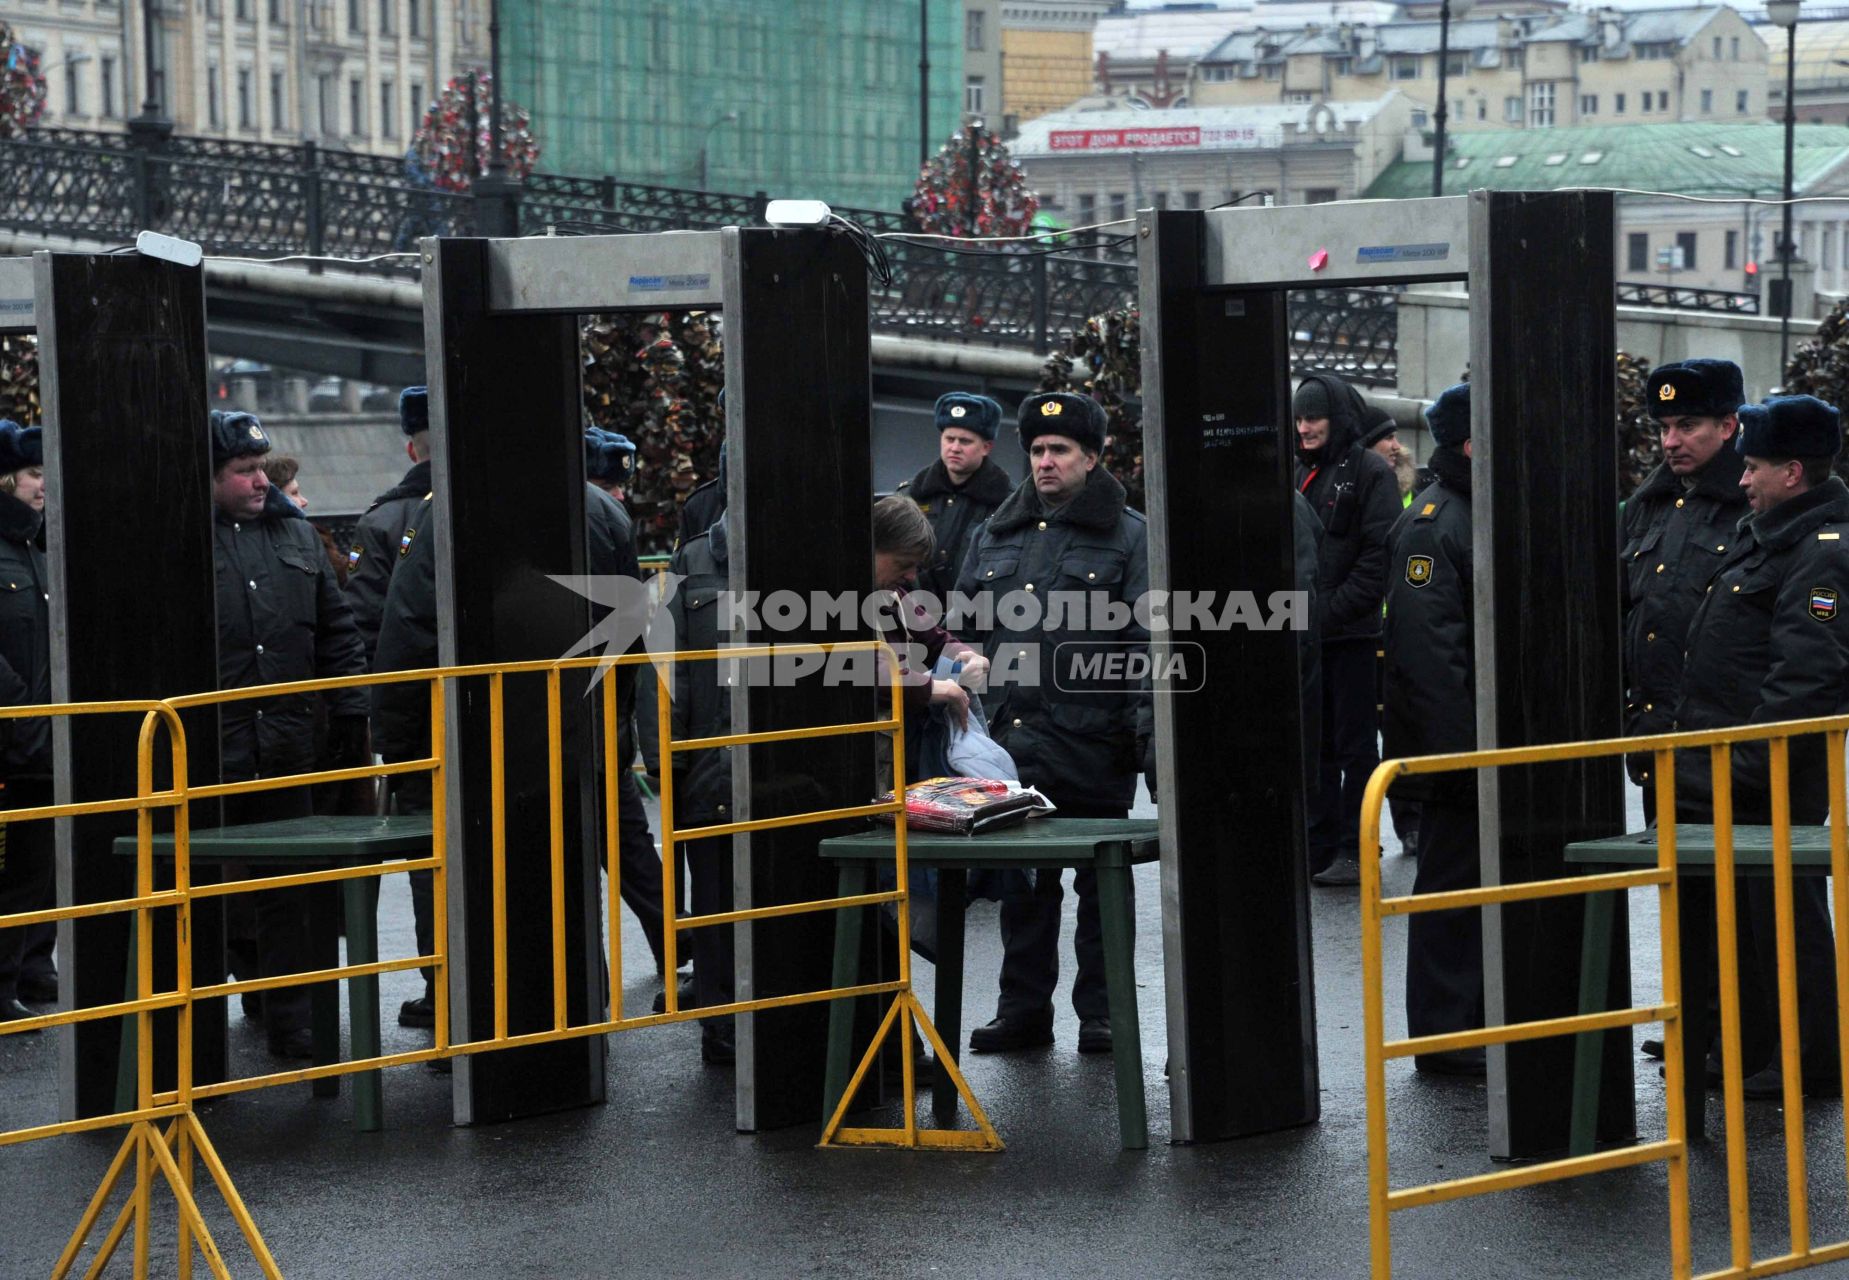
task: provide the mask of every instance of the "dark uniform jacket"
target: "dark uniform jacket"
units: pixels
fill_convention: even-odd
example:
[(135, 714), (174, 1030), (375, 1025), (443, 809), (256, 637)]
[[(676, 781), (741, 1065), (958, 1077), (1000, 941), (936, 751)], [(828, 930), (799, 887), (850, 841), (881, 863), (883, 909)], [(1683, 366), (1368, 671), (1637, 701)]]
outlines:
[[(43, 522), (40, 514), (10, 493), (0, 493), (0, 705), (13, 706), (51, 703), (49, 634), (48, 579), (45, 556), (36, 543)], [(42, 717), (0, 721), (0, 774), (9, 779), (46, 779), (52, 772), (50, 721)]]
[[(1384, 643), (1385, 654), (1384, 753), (1391, 758), (1476, 750), (1473, 553), (1471, 506), (1467, 465), (1449, 481), (1441, 480), (1415, 495), (1391, 531)], [(1468, 803), (1476, 784), (1473, 772), (1415, 776), (1395, 784), (1395, 795)]]
[(431, 492), (431, 463), (427, 460), (414, 464), (396, 486), (377, 498), (356, 526), (353, 545), (348, 554), (348, 597), (369, 661), (376, 651), (380, 621), (390, 577), (399, 560), (400, 544), (417, 508)]
[[(673, 555), (669, 572), (683, 579), (666, 605), (675, 627), (675, 648), (684, 651), (716, 649), (720, 641), (717, 619), (719, 599), (728, 584), (728, 558), (723, 512), (712, 528), (683, 542)], [(672, 761), (676, 827), (689, 827), (729, 822), (732, 803), (731, 747), (675, 754)], [(717, 662), (677, 662), (673, 665), (671, 724), (675, 742), (731, 732), (731, 704), (724, 664)]]
[[(1844, 617), (1849, 580), (1849, 487), (1833, 476), (1823, 485), (1740, 522), (1718, 573), (1710, 583), (1689, 627), (1681, 693), (1674, 717), (1677, 731), (1727, 727), (1836, 715), (1849, 708), (1849, 618)], [(1826, 764), (1821, 736), (1792, 739), (1790, 750), (1791, 813), (1794, 824), (1821, 824), (1828, 812)], [(1731, 755), (1735, 821), (1770, 822), (1769, 752), (1766, 743), (1737, 746)], [(1676, 763), (1678, 812), (1684, 821), (1706, 821), (1711, 814), (1712, 794), (1708, 751), (1679, 751)]]
[[(272, 489), (264, 511), (253, 521), (236, 522), (215, 510), (214, 521), (219, 687), (225, 689), (365, 673), (362, 642), (315, 530), (279, 490)], [(342, 689), (319, 695), (299, 695), (231, 702), (221, 707), (222, 773), (228, 779), (271, 777), (310, 770), (314, 763), (315, 699), (323, 697), (330, 717), (367, 715), (367, 698), (363, 689)]]
[(918, 571), (918, 589), (933, 593), (941, 603), (956, 585), (971, 532), (992, 514), (1011, 493), (1015, 483), (991, 458), (985, 458), (980, 468), (961, 487), (953, 483), (941, 458), (898, 487), (897, 492), (912, 498), (929, 519), (936, 537), (936, 550), (932, 561)]
[[(391, 553), (397, 565), (390, 571), (372, 670), (379, 673), (438, 666), (434, 500), (427, 496), (417, 505), (405, 527), (408, 534)], [(425, 758), (429, 752), (429, 686), (416, 681), (372, 687), (374, 745), (387, 763)], [(399, 788), (413, 798), (428, 794), (428, 774), (415, 774), (402, 777)]]
[[(1149, 686), (1103, 688), (1077, 678), (1071, 667), (1076, 653), (1147, 650), (1148, 630), (1133, 619), (1124, 630), (1096, 630), (1099, 610), (1088, 610), (1087, 630), (1074, 629), (1069, 618), (1055, 631), (1044, 626), (1053, 611), (1047, 607), (1038, 625), (1016, 629), (999, 609), (959, 620), (956, 633), (981, 648), (991, 663), (990, 687), (985, 697), (992, 737), (1012, 754), (1023, 781), (1042, 790), (1056, 804), (1126, 807), (1133, 802), (1143, 742), (1149, 735), (1151, 710)], [(1103, 593), (1112, 601), (1134, 603), (1149, 590), (1145, 518), (1127, 507), (1122, 485), (1100, 465), (1091, 472), (1086, 486), (1058, 510), (1046, 512), (1030, 478), (1021, 484), (974, 535), (957, 588), (964, 593), (988, 592), (995, 602), (1011, 593)], [(1009, 681), (1009, 670), (1038, 673), (1037, 682)], [(1037, 650), (1037, 668), (1021, 655)]]
[(1359, 393), (1336, 375), (1313, 373), (1304, 378), (1324, 384), (1332, 407), (1329, 438), (1314, 457), (1298, 456), (1295, 485), (1309, 501), (1325, 531), (1320, 553), (1318, 581), (1323, 642), (1379, 636), (1382, 604), (1387, 585), (1387, 535), (1403, 509), (1396, 474), (1384, 458), (1358, 444), (1364, 406)]
[[(1620, 571), (1625, 617), (1626, 735), (1639, 736), (1669, 732), (1683, 675), (1683, 656), (1690, 622), (1704, 598), (1706, 588), (1736, 540), (1736, 527), (1749, 508), (1739, 485), (1744, 461), (1729, 443), (1687, 487), (1664, 463), (1658, 466), (1624, 505)], [(1651, 776), (1648, 756), (1627, 759), (1632, 781), (1642, 784)]]

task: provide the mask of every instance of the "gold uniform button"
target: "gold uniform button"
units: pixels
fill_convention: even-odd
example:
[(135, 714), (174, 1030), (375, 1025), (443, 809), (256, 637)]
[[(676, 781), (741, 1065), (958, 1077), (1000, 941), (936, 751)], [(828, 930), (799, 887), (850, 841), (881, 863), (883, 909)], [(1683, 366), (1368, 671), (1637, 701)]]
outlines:
[(955, 497), (950, 497), (946, 499), (946, 505), (954, 505)]
[(1733, 584), (1732, 591), (1736, 593), (1739, 592), (1740, 588), (1739, 584)]
[(1022, 722), (1018, 717), (1012, 721), (1012, 727), (1021, 727)]
[(1649, 632), (1646, 637), (1647, 642), (1652, 642), (1655, 640), (1656, 636), (1654, 632)]
[(1087, 576), (1088, 580), (1095, 580), (1096, 575), (1095, 572), (1088, 572)]
[(1032, 593), (1035, 589), (1034, 584), (1030, 583), (1025, 584), (1025, 590)]
[(1644, 708), (1646, 712), (1653, 710), (1653, 704), (1646, 703)]
[(1676, 508), (1681, 509), (1684, 505), (1685, 499), (1678, 498), (1675, 503)]
[(1665, 568), (1665, 564), (1660, 563), (1656, 568), (1655, 572), (1659, 573), (1663, 572)]
[(1724, 552), (1726, 548), (1724, 544), (1719, 544), (1716, 548), (1717, 552)]
[(1040, 521), (1037, 526), (1038, 530), (1043, 532), (1047, 527), (1047, 523), (1044, 521)]

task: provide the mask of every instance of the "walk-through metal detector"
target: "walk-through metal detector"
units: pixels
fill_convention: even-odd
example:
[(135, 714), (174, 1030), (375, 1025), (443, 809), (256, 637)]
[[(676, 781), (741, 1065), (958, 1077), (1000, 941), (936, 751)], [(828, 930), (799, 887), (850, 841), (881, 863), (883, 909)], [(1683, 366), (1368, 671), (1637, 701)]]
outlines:
[[(58, 703), (150, 699), (213, 689), (217, 678), (203, 271), (142, 255), (43, 253), (0, 261), (0, 333), (37, 333), (46, 472), (52, 695)], [(58, 804), (136, 795), (138, 715), (54, 720), (55, 800)], [(71, 904), (133, 897), (134, 862), (113, 855), (113, 839), (136, 830), (132, 812), (57, 821), (57, 901)], [(131, 916), (117, 913), (59, 923), (57, 945), (63, 1001), (79, 1007), (122, 1001)], [(121, 1022), (104, 1018), (59, 1028), (61, 1120), (115, 1112)], [(203, 1084), (225, 1079), (225, 1001), (201, 1003), (194, 1013), (194, 1079)], [(216, 901), (195, 907), (194, 983), (222, 982), (222, 917)], [(190, 776), (210, 779), (217, 773), (216, 715), (188, 724)], [(174, 1021), (170, 1012), (154, 1016), (156, 1088), (172, 1088)], [(171, 913), (156, 912), (156, 969), (172, 973)]]
[[(1287, 296), (1294, 289), (1462, 280), (1471, 296), (1478, 744), (1486, 749), (1617, 736), (1621, 731), (1614, 359), (1613, 197), (1606, 193), (1476, 192), (1464, 197), (1208, 211), (1142, 212), (1139, 239), (1152, 587), (1174, 591), (1254, 591), (1259, 601), (1292, 587), (1290, 365)], [(1239, 628), (1174, 636), (1201, 647), (1204, 680), (1198, 693), (1159, 691), (1156, 703), (1173, 1137), (1182, 1142), (1230, 1138), (1314, 1121), (1319, 1114), (1295, 635)], [(1483, 883), (1510, 883), (1565, 875), (1564, 844), (1621, 827), (1623, 777), (1611, 759), (1480, 775)], [(1487, 1020), (1494, 1025), (1577, 1013), (1581, 914), (1576, 898), (1490, 908), (1485, 921)], [(1490, 1049), (1491, 1155), (1522, 1158), (1564, 1149), (1568, 1137), (1571, 1037)], [(1635, 1134), (1629, 1043), (1608, 1036), (1599, 1138), (1619, 1141)], [(1616, 965), (1611, 997), (1628, 1005), (1628, 971)]]
[[(870, 377), (866, 264), (846, 237), (823, 229), (731, 229), (594, 237), (423, 241), (425, 308), (437, 515), (440, 654), (445, 665), (561, 657), (589, 629), (588, 603), (546, 579), (585, 571), (579, 317), (588, 313), (712, 309), (723, 313), (727, 395), (728, 525), (732, 592), (862, 592), (871, 585)], [(517, 693), (510, 676), (506, 708), (507, 880), (511, 1033), (550, 1027), (548, 820), (545, 703)], [(487, 699), (463, 695), (449, 722), (456, 769), (449, 797), (454, 857), (451, 939), (458, 1038), (492, 1027)], [(828, 1006), (817, 1004), (743, 1016), (738, 1043), (737, 1126), (747, 1131), (821, 1119)], [(736, 820), (864, 804), (873, 796), (872, 749), (864, 738), (833, 737), (733, 748)], [(604, 1096), (603, 1040), (591, 1038), (459, 1059), (454, 1082), (459, 1122), (497, 1119), (592, 1103)], [(832, 912), (736, 924), (739, 999), (831, 987)], [(835, 885), (815, 843), (837, 829), (806, 826), (734, 836), (737, 908), (832, 897)], [(872, 692), (810, 678), (790, 687), (735, 690), (732, 717), (737, 733), (866, 720)], [(599, 987), (598, 856), (568, 838), (569, 1002), (574, 1023)], [(840, 622), (767, 634), (734, 629), (734, 643), (864, 640)], [(567, 692), (567, 743), (587, 741), (586, 703)], [(589, 784), (567, 772), (566, 814), (576, 813)]]

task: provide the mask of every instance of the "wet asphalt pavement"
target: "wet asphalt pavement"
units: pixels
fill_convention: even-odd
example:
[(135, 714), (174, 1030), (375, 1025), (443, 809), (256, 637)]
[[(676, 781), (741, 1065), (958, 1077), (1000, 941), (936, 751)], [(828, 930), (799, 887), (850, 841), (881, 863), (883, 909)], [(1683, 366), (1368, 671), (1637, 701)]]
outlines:
[[(1152, 1145), (1146, 1153), (1119, 1151), (1110, 1056), (1079, 1057), (1070, 1005), (1058, 1009), (1055, 1047), (1021, 1054), (963, 1058), (973, 1087), (1009, 1148), (1000, 1155), (816, 1150), (814, 1128), (747, 1136), (733, 1132), (731, 1072), (700, 1065), (696, 1025), (661, 1027), (609, 1037), (608, 1105), (515, 1123), (466, 1129), (450, 1125), (449, 1080), (416, 1065), (385, 1074), (386, 1130), (355, 1133), (348, 1099), (314, 1100), (304, 1084), (208, 1103), (199, 1114), (288, 1277), (1136, 1276), (1361, 1277), (1369, 1274), (1357, 893), (1319, 887), (1313, 894), (1322, 1122), (1306, 1128), (1232, 1143), (1169, 1147), (1158, 868), (1137, 870), (1137, 967)], [(1670, 1274), (1665, 1170), (1659, 1165), (1395, 1214), (1395, 1274), (1404, 1277), (1665, 1277)], [(0, 1279), (46, 1275), (120, 1139), (90, 1133), (0, 1149)], [(1394, 1186), (1489, 1171), (1483, 1087), (1475, 1082), (1432, 1082), (1398, 1062), (1388, 1072)], [(1812, 1237), (1820, 1243), (1849, 1238), (1842, 1105), (1832, 1099), (1807, 1109)], [(54, 1037), (0, 1037), (0, 1131), (55, 1119)], [(1785, 1219), (1782, 1113), (1773, 1103), (1748, 1106), (1755, 1241), (1760, 1255), (1784, 1251)], [(1691, 1161), (1697, 1273), (1727, 1263), (1725, 1166), (1718, 1141), (1697, 1149)], [(969, 912), (965, 1024), (989, 1017), (999, 954), (993, 903)], [(1655, 901), (1639, 892), (1632, 901), (1634, 998), (1657, 999)], [(382, 954), (410, 954), (411, 915), (402, 877), (391, 877), (381, 907)], [(414, 974), (383, 978), (386, 1051), (419, 1048), (428, 1038), (394, 1025), (396, 1004), (414, 993)], [(1640, 1135), (1661, 1137), (1664, 1097), (1653, 1065), (1639, 1058), (1637, 1089)], [(1386, 929), (1388, 1034), (1400, 1036), (1404, 925)], [(267, 1070), (261, 1030), (232, 1014), (234, 1070)], [(225, 1213), (208, 1195), (207, 1215), (238, 1276), (257, 1274)], [(1413, 868), (1388, 836), (1387, 892), (1407, 891)], [(632, 926), (625, 937), (628, 972), (651, 973), (646, 947)], [(162, 1219), (154, 1275), (175, 1274), (171, 1227)], [(642, 981), (625, 991), (630, 1011), (645, 1009), (656, 988)], [(1075, 898), (1068, 892), (1062, 958), (1068, 983)], [(928, 1010), (933, 969), (917, 965), (918, 988)], [(1844, 1263), (1808, 1274), (1849, 1276)]]

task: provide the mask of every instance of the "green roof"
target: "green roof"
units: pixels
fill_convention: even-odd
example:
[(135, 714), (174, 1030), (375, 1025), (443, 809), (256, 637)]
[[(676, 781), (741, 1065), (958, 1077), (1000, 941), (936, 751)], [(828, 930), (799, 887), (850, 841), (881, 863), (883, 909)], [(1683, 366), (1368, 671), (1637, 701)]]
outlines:
[[(1446, 191), (1456, 193), (1478, 188), (1540, 190), (1587, 186), (1618, 187), (1694, 194), (1775, 195), (1783, 188), (1783, 126), (1770, 122), (1730, 124), (1702, 123), (1636, 124), (1592, 127), (1464, 131), (1447, 137)], [(1799, 193), (1849, 157), (1849, 126), (1804, 124), (1794, 127), (1794, 186)], [(1401, 160), (1388, 167), (1365, 193), (1370, 198), (1408, 198), (1431, 194), (1431, 162)]]

